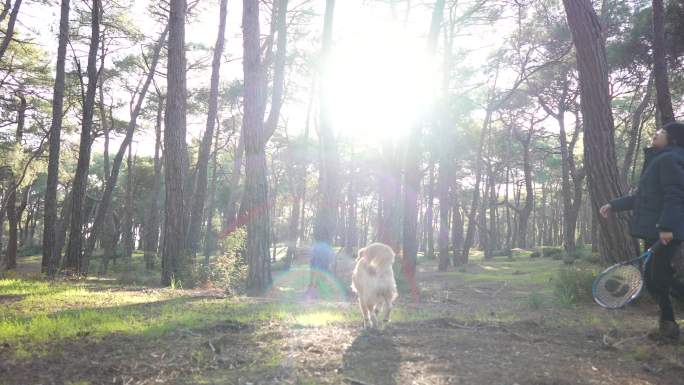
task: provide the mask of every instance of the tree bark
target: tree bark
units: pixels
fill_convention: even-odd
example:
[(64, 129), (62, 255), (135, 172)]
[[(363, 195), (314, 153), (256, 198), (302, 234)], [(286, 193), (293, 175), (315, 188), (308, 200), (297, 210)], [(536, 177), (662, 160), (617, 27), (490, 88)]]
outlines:
[[(306, 150), (290, 149), (288, 153), (290, 154), (289, 165), (290, 163), (290, 176), (293, 205), (288, 226), (288, 247), (286, 253), (285, 268), (289, 269), (296, 255), (297, 246), (303, 226), (304, 210), (306, 186), (306, 172), (308, 165)], [(315, 93), (315, 84), (312, 84), (310, 96), (307, 108), (306, 120), (303, 141), (305, 148), (308, 148), (311, 116)]]
[[(594, 211), (611, 199), (623, 195), (624, 190), (619, 175), (615, 153), (613, 120), (608, 89), (608, 72), (601, 24), (589, 0), (563, 0), (576, 51), (581, 91), (581, 104), (584, 132), (584, 153), (590, 194)], [(638, 253), (638, 243), (629, 236), (626, 220), (619, 218), (609, 221), (599, 217), (600, 251), (606, 262), (613, 262), (627, 258)]]
[(237, 222), (237, 213), (238, 209), (237, 204), (239, 196), (238, 191), (240, 185), (242, 162), (243, 164), (244, 148), (245, 147), (244, 140), (244, 135), (241, 133), (238, 139), (238, 143), (236, 147), (233, 162), (233, 166), (230, 181), (229, 195), (227, 209), (227, 213), (224, 220), (225, 232), (229, 234), (230, 233), (243, 224)]
[(655, 79), (657, 104), (661, 115), (662, 125), (666, 124), (675, 120), (669, 86), (665, 44), (665, 12), (663, 0), (653, 0), (652, 2), (654, 35), (653, 40), (654, 69)]
[(473, 194), (470, 206), (470, 210), (467, 216), (468, 222), (461, 256), (458, 261), (458, 265), (463, 265), (468, 263), (469, 253), (473, 243), (475, 233), (477, 210), (479, 206), (480, 198), (480, 186), (482, 174), (482, 158), (485, 140), (488, 132), (492, 114), (491, 106), (488, 106), (480, 135), (480, 140), (476, 159), (475, 178), (475, 183), (473, 187)]
[(84, 207), (85, 202), (92, 141), (92, 127), (96, 92), (98, 81), (97, 57), (100, 34), (100, 14), (101, 0), (93, 0), (91, 15), (91, 33), (87, 69), (88, 83), (83, 104), (83, 113), (77, 166), (72, 189), (72, 209), (69, 237), (64, 268), (72, 274), (80, 274), (83, 270), (82, 248), (85, 216)]
[(450, 170), (452, 166), (448, 164), (449, 156), (443, 143), (439, 150), (440, 154), (437, 187), (439, 203), (439, 214), (440, 224), (438, 236), (438, 271), (444, 271), (448, 268), (450, 260), (449, 249), (449, 211), (450, 207), (449, 190), (450, 180), (452, 176)]
[(189, 251), (196, 253), (199, 246), (200, 233), (206, 199), (207, 187), (208, 166), (211, 148), (211, 143), (213, 139), (218, 108), (219, 80), (221, 61), (224, 47), (227, 9), (227, 0), (221, 0), (220, 3), (218, 33), (213, 53), (208, 112), (207, 116), (206, 127), (199, 150), (198, 158), (196, 167), (194, 189), (192, 196), (190, 219), (188, 233), (188, 241), (187, 246)]
[(270, 236), (270, 227), (266, 171), (265, 142), (264, 137), (263, 116), (260, 104), (262, 99), (261, 76), (262, 72), (260, 55), (259, 0), (243, 0), (243, 11), (242, 20), (244, 52), (243, 60), (244, 82), (244, 106), (243, 133), (245, 149), (245, 189), (240, 210), (240, 217), (247, 219), (247, 230), (246, 253), (248, 268), (247, 288), (249, 293), (253, 295), (261, 294), (271, 282), (271, 276), (269, 252)]
[(108, 217), (112, 215), (110, 208), (114, 190), (117, 184), (119, 172), (127, 149), (131, 142), (137, 125), (137, 119), (140, 113), (144, 99), (154, 76), (162, 47), (170, 28), (168, 24), (163, 31), (153, 50), (153, 55), (150, 61), (150, 67), (137, 99), (134, 104), (133, 108), (130, 112), (130, 119), (127, 126), (124, 138), (112, 162), (110, 175), (108, 175), (101, 201), (95, 216), (84, 255), (85, 265), (87, 266), (95, 246), (96, 240), (99, 235), (106, 218), (108, 223), (112, 223)]
[(122, 230), (123, 258), (128, 259), (132, 257), (134, 246), (134, 207), (133, 196), (134, 164), (131, 145), (128, 146), (127, 167), (127, 173), (125, 197)]
[(49, 137), (49, 150), (47, 172), (47, 178), (44, 207), (41, 271), (53, 277), (57, 268), (56, 261), (60, 251), (56, 248), (57, 242), (57, 191), (59, 167), (60, 137), (62, 123), (65, 80), (65, 70), (66, 48), (69, 36), (69, 0), (62, 0), (61, 5), (55, 81), (53, 88), (52, 109), (52, 116)]
[(164, 145), (164, 170), (166, 191), (164, 229), (164, 239), (162, 249), (162, 262), (161, 285), (168, 286), (176, 280), (182, 277), (184, 267), (186, 226), (187, 222), (185, 206), (185, 183), (187, 171), (186, 116), (187, 93), (186, 84), (185, 31), (185, 22), (187, 7), (186, 0), (170, 0), (167, 84), (167, 103), (165, 116)]
[[(326, 0), (322, 40), (321, 61), (324, 65), (323, 69), (320, 73), (319, 113), (320, 149), (321, 161), (319, 177), (319, 198), (315, 221), (313, 238), (315, 242), (325, 245), (325, 247), (318, 247), (314, 250), (330, 254), (335, 235), (338, 204), (338, 169), (337, 148), (334, 137), (329, 109), (330, 101), (326, 100), (326, 90), (325, 73), (326, 69), (325, 64), (329, 58), (332, 45), (332, 31), (335, 0)], [(328, 256), (322, 256), (312, 255), (312, 258), (328, 258)]]
[(383, 145), (381, 166), (378, 178), (379, 189), (382, 207), (379, 218), (378, 227), (378, 237), (379, 241), (388, 245), (397, 253), (401, 245), (401, 232), (402, 232), (400, 219), (401, 179), (401, 171), (397, 146), (388, 141)]
[[(418, 221), (418, 197), (420, 189), (421, 171), (421, 134), (422, 124), (414, 124), (406, 146), (405, 161), (405, 179), (403, 213), (403, 231), (402, 235), (403, 245), (403, 259), (402, 266), (404, 275), (409, 283), (414, 286), (417, 261), (418, 243), (417, 237)], [(435, 56), (438, 39), (442, 24), (445, 4), (445, 0), (436, 0), (432, 11), (428, 36), (428, 54), (433, 57)], [(448, 228), (443, 230), (440, 227), (440, 270), (443, 263), (443, 253), (446, 249), (446, 255), (448, 259)], [(439, 183), (448, 183), (442, 177), (444, 164), (440, 163)], [(439, 119), (430, 116), (433, 125), (439, 127)], [(441, 201), (442, 197), (440, 193), (440, 210), (444, 209), (446, 201)], [(446, 240), (447, 245), (443, 245), (443, 231), (447, 231)], [(428, 207), (432, 216), (432, 207)], [(428, 243), (433, 242), (429, 238)]]
[[(487, 181), (484, 193), (487, 199), (483, 204), (483, 214), (489, 212), (489, 218), (483, 215), (483, 224), (481, 231), (485, 232), (487, 236), (487, 241), (484, 245), (484, 258), (489, 259), (493, 258), (497, 244), (496, 213), (496, 207), (497, 201), (495, 193), (495, 186), (496, 182), (493, 168), (492, 155), (491, 153), (492, 149), (492, 137), (490, 134), (490, 139), (487, 164)], [(489, 224), (487, 224), (487, 220), (489, 220)]]
[(452, 263), (457, 266), (457, 257), (460, 253), (461, 248), (463, 243), (463, 219), (461, 215), (457, 189), (454, 187), (452, 194), (453, 197), (452, 202), (451, 238), (452, 245), (453, 259)]
[(519, 139), (523, 147), (523, 169), (525, 181), (525, 203), (519, 212), (519, 223), (517, 241), (517, 247), (524, 248), (528, 247), (527, 238), (527, 230), (530, 216), (534, 207), (534, 192), (532, 174), (532, 168), (530, 156), (530, 143), (533, 131), (530, 129), (526, 138), (521, 138)]
[[(14, 30), (15, 25), (21, 4), (23, 0), (16, 0), (11, 12), (10, 15), (4, 37), (0, 45), (0, 61), (5, 53), (5, 52), (13, 38)], [(7, 9), (5, 7), (4, 13)]]
[[(19, 192), (17, 177), (13, 171), (9, 183), (8, 194), (9, 194), (6, 206), (6, 215), (8, 219), (9, 228), (7, 249), (6, 254), (6, 264), (5, 268), (8, 270), (15, 269), (17, 263), (18, 237), (17, 232), (19, 223), (23, 209), (17, 206), (17, 195)], [(27, 106), (26, 98), (20, 93), (18, 93), (19, 103), (17, 107), (17, 125), (15, 135), (15, 145), (18, 151), (21, 151), (25, 122), (25, 117)], [(22, 205), (25, 207), (25, 203)]]
[(435, 165), (431, 155), (430, 163), (429, 166), (428, 193), (425, 216), (426, 247), (425, 256), (429, 259), (434, 259), (434, 192), (435, 178), (434, 167)]
[(642, 99), (637, 107), (631, 115), (631, 121), (629, 135), (630, 135), (628, 145), (621, 169), (621, 174), (624, 180), (625, 185), (629, 185), (631, 170), (635, 161), (640, 137), (644, 121), (644, 114), (646, 109), (651, 101), (654, 78), (654, 73), (652, 70)]
[(277, 129), (280, 113), (283, 103), (284, 98), (285, 68), (287, 49), (287, 22), (288, 0), (276, 0), (273, 4), (277, 3), (275, 19), (276, 19), (277, 41), (277, 51), (275, 57), (273, 80), (273, 86), (271, 102), (271, 107), (268, 118), (265, 123), (265, 131), (264, 140), (267, 142)]
[(214, 232), (213, 223), (213, 219), (215, 211), (215, 195), (218, 176), (218, 150), (220, 129), (215, 129), (214, 148), (212, 159), (212, 175), (209, 190), (208, 203), (206, 219), (206, 226), (204, 246), (205, 248), (204, 252), (205, 256), (205, 265), (209, 265), (209, 259), (211, 255), (216, 249), (216, 235)]
[(148, 206), (148, 220), (145, 227), (144, 255), (146, 270), (152, 270), (157, 259), (159, 246), (159, 221), (160, 209), (159, 202), (161, 198), (161, 187), (162, 169), (161, 152), (162, 130), (164, 103), (164, 97), (161, 93), (157, 93), (158, 104), (155, 128), (155, 145), (154, 166), (153, 185)]
[(357, 199), (355, 186), (356, 170), (354, 159), (353, 161), (354, 153), (352, 147), (352, 161), (347, 194), (347, 217), (346, 226), (345, 247), (345, 251), (349, 256), (353, 256), (358, 248), (357, 210)]
[(17, 228), (19, 219), (18, 217), (17, 200), (16, 198), (18, 190), (13, 177), (9, 184), (9, 195), (7, 201), (6, 214), (8, 221), (9, 228), (8, 235), (8, 240), (5, 261), (5, 270), (11, 270), (16, 269), (17, 261), (16, 263), (17, 255), (17, 239), (18, 241)]

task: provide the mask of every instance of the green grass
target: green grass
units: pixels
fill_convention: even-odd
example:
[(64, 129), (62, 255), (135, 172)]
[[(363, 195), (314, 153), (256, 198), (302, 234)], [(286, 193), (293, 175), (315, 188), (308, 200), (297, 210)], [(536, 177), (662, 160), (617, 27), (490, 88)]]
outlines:
[(559, 265), (558, 262), (550, 260), (526, 260), (510, 261), (506, 260), (500, 261), (494, 261), (480, 262), (477, 271), (469, 272), (465, 269), (448, 273), (461, 277), (468, 282), (505, 282), (524, 285), (547, 285), (554, 277)]
[[(13, 279), (0, 279), (0, 297), (20, 296), (0, 310), (0, 344), (8, 343), (19, 356), (40, 350), (40, 345), (49, 342), (53, 343), (86, 336), (90, 338), (103, 338), (110, 334), (119, 333), (155, 338), (179, 329), (197, 329), (229, 320), (249, 324), (274, 321), (298, 327), (319, 327), (338, 322), (359, 322), (358, 309), (351, 303), (319, 301), (309, 304), (292, 301), (266, 302), (243, 299), (201, 298), (186, 296), (183, 291), (159, 290), (153, 292), (129, 290), (104, 290), (94, 285), (63, 282), (54, 283), (32, 280)], [(428, 318), (429, 313), (417, 311), (408, 311), (398, 307), (393, 314), (394, 321), (406, 321)]]
[(592, 285), (593, 281), (596, 276), (596, 271), (590, 268), (572, 266), (574, 267), (565, 267), (560, 269), (554, 282), (554, 294), (558, 302), (563, 305), (568, 306), (583, 302), (590, 302), (592, 299)]
[[(355, 304), (346, 301), (346, 286), (326, 276), (321, 282), (318, 300), (308, 303), (299, 301), (309, 282), (308, 267), (293, 267), (290, 271), (274, 273), (274, 286), (269, 292), (270, 300), (255, 300), (243, 298), (206, 298), (192, 297), (188, 291), (164, 289), (141, 290), (141, 285), (148, 281), (158, 282), (159, 272), (145, 272), (142, 254), (136, 252), (132, 259), (124, 263), (121, 259), (106, 278), (50, 282), (39, 279), (37, 275), (6, 274), (0, 275), (0, 344), (8, 343), (17, 357), (46, 350), (50, 344), (58, 344), (83, 337), (103, 339), (112, 334), (123, 334), (151, 338), (156, 338), (181, 329), (200, 329), (231, 321), (257, 326), (274, 322), (287, 326), (302, 328), (317, 328), (337, 323), (360, 323), (360, 314)], [(468, 283), (505, 283), (507, 288), (523, 291), (519, 304), (527, 309), (537, 310), (553, 305), (550, 298), (558, 277), (560, 261), (524, 258), (511, 260), (505, 257), (484, 261), (480, 252), (476, 252), (470, 265), (461, 271), (452, 271), (445, 274), (461, 278)], [(392, 314), (392, 322), (411, 322), (450, 315), (434, 308), (418, 307), (404, 307), (398, 304)], [(490, 322), (514, 322), (521, 318), (515, 311), (493, 313), (486, 311), (470, 315), (466, 319)], [(604, 319), (582, 319), (584, 323), (591, 325), (606, 324)], [(97, 266), (94, 262), (90, 271), (96, 271)]]

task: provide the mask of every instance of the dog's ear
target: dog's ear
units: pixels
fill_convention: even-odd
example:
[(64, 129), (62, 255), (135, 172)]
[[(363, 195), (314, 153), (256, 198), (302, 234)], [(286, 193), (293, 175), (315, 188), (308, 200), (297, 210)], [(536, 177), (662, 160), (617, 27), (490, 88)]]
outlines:
[(356, 260), (359, 260), (365, 257), (365, 254), (366, 248), (362, 248), (358, 250), (358, 254)]

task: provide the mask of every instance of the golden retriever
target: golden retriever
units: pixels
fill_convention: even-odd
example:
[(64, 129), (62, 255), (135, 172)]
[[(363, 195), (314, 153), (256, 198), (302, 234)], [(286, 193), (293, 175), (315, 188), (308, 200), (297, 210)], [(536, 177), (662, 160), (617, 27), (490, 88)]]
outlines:
[(373, 243), (359, 250), (355, 267), (353, 271), (351, 288), (358, 296), (359, 304), (364, 320), (364, 328), (377, 328), (381, 326), (377, 320), (382, 307), (383, 314), (382, 319), (383, 323), (388, 323), (393, 301), (398, 297), (393, 269), (395, 254), (389, 246), (381, 243)]

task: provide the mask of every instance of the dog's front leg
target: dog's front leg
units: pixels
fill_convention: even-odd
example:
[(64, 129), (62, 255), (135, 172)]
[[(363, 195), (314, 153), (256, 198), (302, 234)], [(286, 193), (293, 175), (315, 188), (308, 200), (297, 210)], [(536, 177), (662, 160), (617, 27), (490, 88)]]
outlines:
[(392, 309), (392, 305), (391, 301), (387, 300), (384, 301), (383, 310), (383, 315), (382, 319), (385, 324), (389, 322), (390, 320), (390, 314)]
[(376, 304), (371, 307), (369, 307), (370, 323), (371, 328), (379, 328), (378, 316), (379, 306), (380, 305)]
[(369, 310), (367, 306), (361, 298), (360, 296), (358, 300), (359, 302), (359, 306), (361, 310), (363, 317), (363, 324), (364, 328), (368, 328), (369, 326), (370, 321)]

